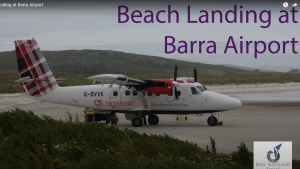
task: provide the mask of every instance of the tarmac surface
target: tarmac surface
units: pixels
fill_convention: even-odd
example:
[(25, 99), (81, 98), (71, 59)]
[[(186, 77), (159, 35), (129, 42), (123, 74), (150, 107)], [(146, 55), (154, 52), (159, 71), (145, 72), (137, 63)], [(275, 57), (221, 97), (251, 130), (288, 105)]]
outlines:
[[(118, 114), (119, 121), (117, 125), (121, 128), (127, 128), (140, 132), (138, 133), (155, 134), (167, 134), (181, 140), (187, 140), (191, 142), (197, 143), (200, 147), (204, 147), (210, 144), (210, 136), (215, 139), (218, 152), (229, 153), (236, 151), (241, 142), (244, 142), (251, 152), (253, 149), (253, 141), (293, 141), (293, 159), (300, 159), (300, 102), (282, 103), (278, 102), (258, 103), (250, 103), (243, 103), (243, 105), (240, 109), (219, 113), (220, 120), (224, 122), (224, 126), (208, 126), (206, 121), (210, 114), (206, 114), (202, 116), (196, 115), (188, 115), (188, 121), (180, 120), (176, 121), (176, 115), (158, 115), (160, 119), (160, 123), (156, 126), (144, 125), (141, 127), (133, 127), (130, 121), (127, 121), (124, 114)], [(15, 107), (25, 110), (30, 110), (39, 115), (44, 114), (52, 117), (56, 119), (66, 119), (67, 117), (66, 110), (70, 111), (73, 115), (78, 114), (80, 121), (84, 120), (83, 108), (62, 105), (50, 103), (41, 103), (41, 102), (25, 98), (17, 94), (2, 96), (0, 96), (0, 112), (15, 109)], [(272, 149), (273, 145), (270, 145), (270, 149)]]

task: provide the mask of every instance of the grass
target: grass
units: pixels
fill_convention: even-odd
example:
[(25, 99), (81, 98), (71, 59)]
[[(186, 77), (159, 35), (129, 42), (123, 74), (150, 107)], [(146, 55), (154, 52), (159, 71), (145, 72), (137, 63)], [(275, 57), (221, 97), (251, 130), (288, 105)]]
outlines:
[[(206, 75), (198, 76), (198, 81), (205, 85), (213, 85), (236, 84), (252, 84), (273, 83), (279, 83), (296, 82), (300, 82), (300, 74), (255, 74), (249, 75), (245, 74), (243, 75)], [(92, 84), (92, 81), (85, 79), (89, 76), (67, 76), (63, 74), (55, 74), (56, 79), (61, 77), (67, 80), (63, 82), (59, 82), (59, 86), (69, 86), (84, 85), (88, 85)], [(21, 89), (20, 88), (20, 84), (11, 82), (0, 82), (0, 93), (19, 93)], [(168, 79), (172, 78), (172, 75), (159, 75), (153, 74), (155, 75), (134, 75), (129, 77), (139, 79)], [(185, 76), (184, 74), (180, 75), (178, 76)]]
[[(106, 125), (99, 123), (89, 124), (77, 121), (72, 122), (70, 117), (68, 121), (58, 121), (46, 116), (38, 117), (32, 112), (28, 112), (16, 109), (17, 110), (0, 113), (0, 169), (7, 169), (13, 168), (48, 169), (61, 168), (66, 169), (70, 168), (74, 169), (89, 168), (125, 168), (151, 169), (164, 168), (195, 168), (199, 169), (220, 168), (253, 168), (253, 155), (242, 142), (236, 151), (230, 154), (217, 153), (215, 142), (211, 137), (211, 144), (204, 149), (191, 142), (183, 141), (173, 138), (167, 135), (154, 135), (138, 134), (137, 132), (127, 129), (122, 130), (112, 125)], [(293, 168), (300, 168), (300, 160), (293, 160)]]
[(19, 93), (21, 92), (21, 88), (20, 84), (6, 83), (0, 83), (0, 93)]

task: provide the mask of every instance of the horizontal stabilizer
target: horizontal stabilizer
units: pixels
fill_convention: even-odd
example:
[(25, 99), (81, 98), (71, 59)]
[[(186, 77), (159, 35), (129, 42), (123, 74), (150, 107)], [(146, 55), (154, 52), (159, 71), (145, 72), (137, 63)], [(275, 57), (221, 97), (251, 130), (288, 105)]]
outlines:
[(58, 79), (54, 79), (58, 82), (65, 81), (65, 79), (60, 79), (62, 78)]
[(29, 78), (31, 77), (25, 77), (20, 79), (19, 79), (13, 82), (21, 83), (19, 82), (31, 82), (34, 80)]
[[(49, 79), (30, 79), (30, 77), (26, 77), (19, 79), (13, 82), (21, 83), (19, 82), (23, 83), (22, 82), (28, 83), (33, 82), (44, 82), (42, 81), (46, 82), (51, 80)], [(65, 79), (56, 79), (56, 81), (65, 81)]]

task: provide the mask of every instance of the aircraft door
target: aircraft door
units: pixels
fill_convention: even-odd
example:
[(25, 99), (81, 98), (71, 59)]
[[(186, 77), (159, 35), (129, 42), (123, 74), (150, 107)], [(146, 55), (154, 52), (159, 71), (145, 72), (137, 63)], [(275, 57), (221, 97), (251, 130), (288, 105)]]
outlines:
[(112, 108), (117, 107), (121, 107), (121, 94), (119, 90), (112, 90), (110, 94), (110, 103), (111, 101), (110, 105)]
[(167, 94), (166, 96), (166, 100), (170, 102), (173, 102), (175, 100), (174, 89), (172, 89), (172, 94)]

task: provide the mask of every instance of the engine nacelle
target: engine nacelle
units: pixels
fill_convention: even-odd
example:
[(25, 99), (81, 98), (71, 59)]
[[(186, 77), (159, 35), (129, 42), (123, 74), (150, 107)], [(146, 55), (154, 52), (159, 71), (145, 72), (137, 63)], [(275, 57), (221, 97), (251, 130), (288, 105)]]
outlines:
[[(184, 80), (178, 79), (180, 80), (175, 80), (180, 83), (185, 83)], [(186, 80), (187, 83), (196, 83), (192, 80)]]
[(172, 89), (172, 84), (173, 80), (163, 79), (152, 79), (150, 80), (158, 81), (167, 82), (168, 84), (167, 86), (161, 87), (150, 87), (145, 89), (145, 91), (156, 94), (172, 94), (173, 90)]
[(170, 87), (151, 87), (146, 89), (145, 90), (145, 91), (156, 94), (172, 94), (172, 88)]

